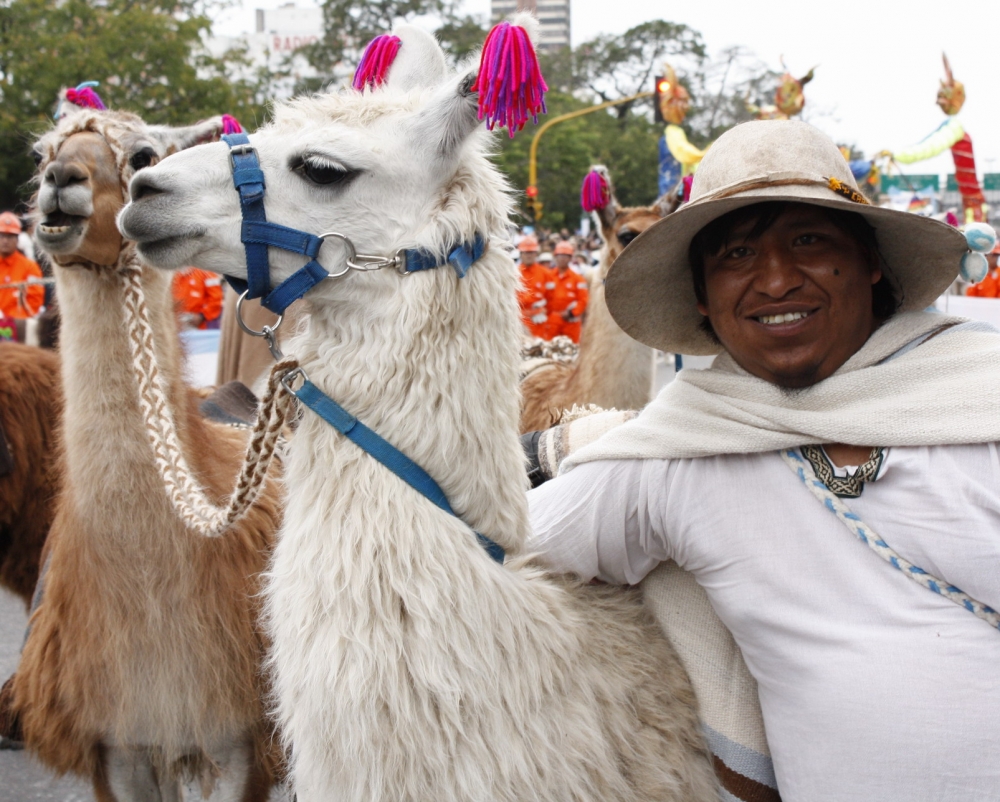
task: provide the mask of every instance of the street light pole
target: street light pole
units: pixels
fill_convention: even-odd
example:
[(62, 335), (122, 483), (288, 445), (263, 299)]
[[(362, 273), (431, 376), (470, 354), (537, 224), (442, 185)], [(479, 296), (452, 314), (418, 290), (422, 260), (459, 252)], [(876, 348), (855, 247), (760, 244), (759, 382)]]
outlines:
[(654, 95), (654, 92), (647, 91), (617, 100), (607, 102), (583, 109), (578, 110), (552, 118), (539, 127), (532, 140), (529, 153), (529, 169), (528, 206), (532, 210), (535, 222), (541, 217), (542, 203), (538, 198), (537, 185), (537, 152), (540, 138), (553, 126), (564, 121), (589, 114), (594, 112)]

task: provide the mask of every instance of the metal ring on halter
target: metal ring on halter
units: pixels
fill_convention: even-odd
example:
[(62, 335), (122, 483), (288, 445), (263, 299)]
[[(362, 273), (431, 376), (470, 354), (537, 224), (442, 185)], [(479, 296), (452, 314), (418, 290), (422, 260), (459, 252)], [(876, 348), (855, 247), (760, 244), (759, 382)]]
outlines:
[(239, 327), (246, 333), (251, 336), (264, 338), (272, 355), (275, 360), (280, 360), (283, 356), (276, 337), (276, 332), (283, 320), (283, 315), (279, 314), (277, 320), (273, 326), (269, 325), (264, 325), (260, 331), (256, 331), (248, 326), (243, 319), (242, 314), (242, 306), (248, 294), (249, 290), (245, 290), (238, 298), (236, 309), (236, 317)]
[[(347, 257), (344, 269), (337, 273), (330, 273), (326, 278), (339, 278), (351, 270), (363, 272), (376, 270), (389, 267), (395, 267), (399, 269), (400, 264), (405, 264), (404, 252), (400, 249), (394, 257), (388, 258), (384, 257), (357, 253), (356, 249), (353, 243), (347, 236), (337, 232), (328, 232), (319, 235), (319, 239), (336, 238), (342, 241), (347, 251)], [(400, 271), (405, 275), (405, 270)]]

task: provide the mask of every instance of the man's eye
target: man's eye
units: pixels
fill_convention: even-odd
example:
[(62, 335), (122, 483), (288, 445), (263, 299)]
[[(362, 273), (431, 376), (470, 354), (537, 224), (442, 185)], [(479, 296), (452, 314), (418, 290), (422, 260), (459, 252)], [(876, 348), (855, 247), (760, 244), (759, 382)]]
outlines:
[(747, 257), (750, 253), (750, 249), (745, 246), (737, 246), (727, 251), (724, 255), (724, 259), (741, 259)]
[(821, 238), (817, 235), (813, 234), (804, 234), (796, 238), (795, 244), (800, 245), (809, 245), (817, 243)]

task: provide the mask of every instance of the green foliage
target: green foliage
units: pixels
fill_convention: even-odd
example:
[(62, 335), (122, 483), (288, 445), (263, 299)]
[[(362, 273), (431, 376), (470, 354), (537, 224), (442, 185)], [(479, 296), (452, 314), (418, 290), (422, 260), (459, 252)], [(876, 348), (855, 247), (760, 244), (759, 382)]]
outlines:
[(101, 81), (98, 92), (109, 108), (134, 111), (151, 123), (187, 123), (228, 111), (246, 124), (259, 123), (263, 119), (262, 89), (252, 81), (227, 79), (227, 70), (239, 64), (243, 54), (232, 53), (219, 60), (211, 58), (202, 48), (202, 37), (211, 27), (206, 13), (216, 7), (189, 0), (65, 0), (57, 4), (46, 0), (14, 0), (0, 7), (0, 208), (11, 208), (26, 197), (25, 185), (35, 168), (29, 155), (29, 142), (49, 125), (60, 89), (88, 80)]
[[(579, 196), (582, 179), (591, 165), (601, 163), (608, 165), (612, 171), (617, 196), (624, 205), (647, 205), (657, 197), (657, 176), (656, 171), (659, 128), (642, 114), (631, 112), (621, 119), (607, 111), (598, 111), (553, 126), (541, 138), (538, 151), (538, 185), (543, 208), (542, 224), (547, 227), (577, 229), (582, 213)], [(504, 134), (497, 162), (520, 193), (522, 204), (525, 197), (523, 191), (528, 182), (528, 152), (537, 127), (530, 123), (512, 140)], [(548, 119), (591, 105), (565, 93), (551, 92), (547, 95)], [(524, 223), (530, 219), (525, 209)]]

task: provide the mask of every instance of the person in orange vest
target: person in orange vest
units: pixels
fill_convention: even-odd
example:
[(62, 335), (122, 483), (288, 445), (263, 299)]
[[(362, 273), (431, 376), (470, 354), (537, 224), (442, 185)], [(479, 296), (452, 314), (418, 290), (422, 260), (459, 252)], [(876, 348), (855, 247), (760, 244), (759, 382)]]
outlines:
[(555, 278), (555, 286), (553, 290), (550, 305), (550, 320), (554, 332), (553, 336), (561, 334), (570, 338), (575, 343), (579, 343), (582, 319), (587, 306), (589, 293), (586, 279), (570, 267), (570, 262), (574, 254), (574, 247), (567, 241), (561, 241), (554, 248), (555, 267), (553, 271)]
[(987, 255), (988, 269), (987, 276), (980, 282), (967, 288), (966, 296), (995, 298), (1000, 297), (1000, 269), (998, 269), (998, 258), (1000, 258), (1000, 240), (991, 253)]
[(525, 236), (517, 246), (520, 254), (521, 288), (519, 292), (519, 301), (524, 325), (531, 336), (548, 340), (555, 336), (553, 330), (554, 326), (550, 321), (549, 303), (555, 286), (554, 272), (538, 262), (539, 248), (538, 240), (533, 236)]
[(197, 328), (201, 329), (218, 328), (222, 309), (223, 295), (220, 275), (192, 267), (177, 272), (174, 277), (172, 288), (177, 313), (182, 326), (186, 328)]
[[(23, 282), (31, 278), (41, 279), (43, 275), (39, 266), (17, 250), (19, 236), (22, 230), (20, 220), (11, 212), (3, 212), (0, 216), (0, 284)], [(39, 285), (23, 288), (12, 288), (0, 289), (0, 317), (17, 318), (27, 318), (35, 316), (40, 310), (44, 302), (44, 286)]]

